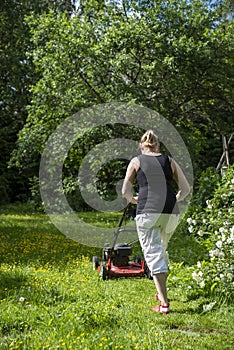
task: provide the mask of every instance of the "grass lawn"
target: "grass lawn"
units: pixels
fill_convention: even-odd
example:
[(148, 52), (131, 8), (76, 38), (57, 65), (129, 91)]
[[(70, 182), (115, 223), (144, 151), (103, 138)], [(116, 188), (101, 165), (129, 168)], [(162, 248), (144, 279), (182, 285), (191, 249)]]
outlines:
[[(230, 306), (212, 304), (211, 301), (193, 293), (193, 282), (191, 276), (191, 267), (203, 254), (196, 242), (191, 236), (185, 237), (173, 236), (170, 247), (171, 265), (168, 285), (171, 310), (169, 315), (155, 314), (150, 310), (155, 303), (154, 297), (155, 291), (153, 282), (148, 279), (123, 279), (103, 281), (99, 278), (97, 271), (92, 270), (91, 257), (100, 253), (100, 249), (82, 246), (59, 233), (45, 214), (36, 214), (13, 206), (1, 209), (0, 222), (0, 260), (1, 264), (0, 275), (0, 328), (1, 332), (0, 349), (23, 349), (27, 350), (56, 349), (137, 349), (141, 350), (148, 349), (198, 349), (234, 349), (234, 335), (233, 326), (234, 312)], [(103, 215), (102, 220), (94, 213), (83, 213), (84, 220), (100, 225), (100, 221), (105, 225), (111, 225), (112, 220), (117, 222), (120, 214)], [(140, 247), (136, 245), (133, 249), (137, 253)]]

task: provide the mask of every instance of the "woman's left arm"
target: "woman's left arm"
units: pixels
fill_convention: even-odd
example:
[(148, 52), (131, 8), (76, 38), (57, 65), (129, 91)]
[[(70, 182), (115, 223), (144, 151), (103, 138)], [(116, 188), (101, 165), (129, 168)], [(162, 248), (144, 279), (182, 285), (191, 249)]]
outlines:
[(177, 201), (181, 201), (185, 199), (185, 197), (189, 194), (190, 190), (190, 186), (182, 170), (178, 164), (176, 163), (174, 159), (173, 158), (171, 162), (171, 166), (173, 173), (173, 177), (176, 182), (178, 186), (179, 190), (176, 196), (177, 200)]
[(123, 197), (133, 204), (137, 204), (137, 196), (133, 196), (132, 189), (132, 187), (133, 181), (136, 175), (136, 173), (139, 168), (140, 163), (138, 159), (139, 158), (133, 158), (130, 162), (128, 166), (123, 184), (122, 189), (122, 193)]

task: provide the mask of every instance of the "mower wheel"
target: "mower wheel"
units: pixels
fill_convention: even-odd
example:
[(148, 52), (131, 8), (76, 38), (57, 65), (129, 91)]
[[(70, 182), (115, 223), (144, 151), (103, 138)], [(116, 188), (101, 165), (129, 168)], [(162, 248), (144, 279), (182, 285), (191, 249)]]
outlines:
[(93, 270), (99, 269), (97, 268), (100, 266), (98, 257), (97, 256), (93, 256), (92, 261)]
[(100, 267), (100, 278), (101, 276), (102, 280), (106, 280), (108, 277), (108, 273), (106, 267), (106, 266), (103, 262)]

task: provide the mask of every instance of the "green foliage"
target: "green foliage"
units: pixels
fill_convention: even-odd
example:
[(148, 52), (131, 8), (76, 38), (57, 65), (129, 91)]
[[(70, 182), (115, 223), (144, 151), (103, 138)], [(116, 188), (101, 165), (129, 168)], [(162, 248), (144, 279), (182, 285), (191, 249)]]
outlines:
[(201, 173), (201, 174), (195, 185), (195, 196), (193, 197), (192, 204), (192, 212), (197, 211), (203, 209), (206, 205), (207, 200), (213, 197), (215, 191), (218, 186), (221, 179), (221, 177), (220, 173), (215, 170), (215, 168), (209, 167)]
[(234, 267), (233, 253), (234, 231), (233, 221), (234, 213), (234, 178), (233, 174), (234, 166), (226, 170), (218, 185), (215, 189), (214, 194), (211, 198), (206, 201), (206, 207), (202, 210), (196, 211), (187, 221), (189, 224), (188, 230), (198, 236), (200, 244), (208, 249), (209, 257), (206, 261), (198, 261), (197, 265), (198, 269), (194, 271), (193, 276), (199, 288), (204, 292), (213, 295), (217, 298), (228, 300), (233, 300), (233, 295), (234, 275), (233, 271)]
[[(229, 134), (233, 129), (233, 81), (232, 77), (233, 63), (233, 22), (231, 21), (232, 9), (230, 0), (213, 2), (196, 0), (191, 2), (182, 1), (123, 1), (121, 5), (118, 1), (81, 1), (77, 13), (74, 12), (74, 0), (56, 0), (30, 1), (2, 0), (1, 5), (0, 25), (1, 43), (1, 89), (2, 93), (0, 131), (2, 141), (0, 146), (1, 156), (0, 170), (1, 184), (0, 192), (1, 202), (24, 200), (28, 197), (28, 184), (27, 179), (37, 175), (39, 160), (47, 138), (62, 120), (85, 107), (99, 103), (115, 101), (133, 101), (159, 111), (174, 123), (185, 140), (193, 158), (195, 170), (206, 167), (206, 161), (200, 155), (209, 152), (209, 164), (215, 165), (221, 152), (221, 147), (214, 151), (212, 145), (220, 142), (220, 133)], [(80, 163), (80, 153), (68, 160), (72, 167)], [(13, 148), (14, 150), (11, 160), (11, 171), (7, 167)], [(17, 146), (14, 145), (20, 129)], [(19, 175), (18, 168), (23, 170)]]
[(0, 71), (1, 77), (0, 81), (1, 97), (1, 103), (0, 136), (1, 140), (0, 147), (1, 158), (0, 165), (1, 186), (0, 191), (1, 204), (6, 203), (13, 199), (15, 201), (18, 199), (15, 194), (16, 183), (22, 194), (21, 183), (27, 179), (18, 175), (18, 169), (7, 170), (7, 164), (9, 161), (11, 152), (14, 149), (18, 131), (22, 128), (26, 118), (26, 106), (29, 102), (29, 93), (28, 88), (32, 81), (33, 71), (32, 64), (26, 58), (25, 52), (26, 48), (29, 44), (29, 30), (22, 19), (27, 12), (24, 5), (21, 6), (18, 1), (9, 0), (11, 1), (2, 0), (0, 7), (0, 26), (1, 46), (0, 54), (1, 56), (1, 64)]
[[(1, 99), (0, 106), (1, 111), (0, 128), (0, 151), (1, 155), (0, 166), (0, 176), (1, 180), (0, 191), (0, 204), (11, 202), (27, 200), (28, 196), (28, 177), (36, 172), (34, 167), (35, 161), (31, 163), (31, 173), (24, 174), (15, 167), (8, 169), (8, 162), (10, 161), (11, 153), (15, 147), (18, 132), (22, 129), (27, 117), (27, 111), (26, 106), (30, 103), (31, 97), (30, 86), (38, 80), (39, 76), (35, 71), (35, 67), (31, 58), (27, 56), (27, 51), (32, 49), (32, 44), (30, 41), (30, 29), (24, 18), (27, 15), (34, 13), (34, 15), (44, 13), (52, 9), (54, 13), (67, 10), (67, 13), (71, 13), (72, 8), (72, 4), (70, 0), (38, 0), (32, 1), (2, 0), (0, 4), (0, 34), (1, 38), (0, 49), (1, 64), (0, 69), (1, 80), (0, 78)], [(27, 153), (27, 144), (26, 149), (25, 153)]]
[[(172, 121), (185, 136), (192, 156), (198, 164), (199, 154), (210, 130), (227, 133), (232, 129), (232, 119), (229, 112), (233, 102), (232, 81), (227, 73), (231, 69), (232, 39), (231, 31), (233, 23), (224, 17), (221, 5), (209, 6), (204, 2), (196, 0), (192, 2), (179, 1), (154, 2), (148, 7), (137, 1), (128, 2), (124, 8), (113, 2), (105, 4), (105, 9), (95, 7), (96, 2), (85, 2), (84, 9), (70, 19), (65, 14), (55, 15), (52, 11), (37, 18), (33, 16), (27, 18), (27, 22), (31, 29), (34, 50), (30, 53), (37, 71), (41, 77), (32, 88), (32, 99), (28, 109), (28, 120), (19, 135), (17, 146), (11, 161), (19, 166), (30, 167), (33, 162), (42, 152), (47, 138), (64, 119), (83, 108), (100, 103), (116, 101), (134, 101), (156, 110)], [(201, 125), (204, 130), (201, 135)]]
[[(200, 215), (204, 210), (206, 206), (207, 200), (213, 198), (215, 190), (219, 185), (221, 178), (221, 174), (214, 169), (216, 168), (209, 167), (201, 173), (199, 177), (195, 179), (195, 183), (193, 196), (190, 201), (188, 209), (186, 212), (184, 217), (177, 228), (176, 232), (186, 237), (188, 233), (193, 234), (195, 227), (199, 227), (203, 224), (202, 220), (202, 216)], [(202, 249), (203, 254), (205, 253)]]
[[(133, 126), (128, 126), (120, 124), (109, 124), (98, 128), (94, 128), (77, 139), (77, 140), (70, 149), (64, 162), (63, 183), (65, 193), (67, 196), (68, 201), (74, 209), (80, 211), (90, 209), (88, 205), (84, 201), (80, 193), (81, 183), (78, 182), (77, 176), (82, 160), (92, 148), (104, 142), (113, 138), (139, 139), (143, 131)], [(116, 158), (102, 165), (98, 172), (96, 170), (99, 166), (100, 160), (94, 158), (90, 166), (90, 170), (94, 172), (95, 176), (95, 190), (97, 190), (100, 197), (105, 200), (113, 200), (116, 196), (116, 186), (118, 182), (124, 178), (128, 161)]]

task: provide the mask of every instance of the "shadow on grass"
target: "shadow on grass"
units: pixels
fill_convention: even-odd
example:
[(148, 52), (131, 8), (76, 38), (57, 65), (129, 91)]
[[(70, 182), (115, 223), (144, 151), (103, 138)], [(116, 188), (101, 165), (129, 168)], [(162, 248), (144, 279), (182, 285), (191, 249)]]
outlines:
[(3, 299), (8, 295), (9, 291), (14, 290), (21, 289), (21, 287), (27, 283), (29, 279), (28, 278), (24, 273), (17, 270), (15, 271), (0, 271), (0, 285), (1, 287), (0, 291), (0, 295), (1, 299)]
[(169, 240), (168, 250), (171, 262), (179, 263), (183, 262), (186, 265), (190, 266), (195, 265), (199, 261), (205, 260), (209, 258), (208, 250), (203, 246), (199, 243), (195, 237), (189, 234), (183, 234), (180, 232), (175, 232), (170, 241)]
[[(42, 264), (46, 263), (57, 262), (66, 260), (66, 256), (71, 257), (78, 257), (82, 255), (87, 256), (91, 259), (93, 255), (99, 255), (102, 250), (86, 246), (80, 244), (67, 238), (58, 231), (50, 221), (46, 215), (33, 213), (26, 216), (25, 212), (14, 215), (17, 211), (17, 208), (13, 206), (13, 208), (6, 208), (0, 221), (0, 232), (2, 247), (0, 245), (0, 262), (7, 262), (11, 263), (15, 261), (24, 263), (28, 261), (41, 261)], [(171, 238), (168, 249), (171, 262), (179, 263), (183, 263), (190, 266), (196, 264), (198, 260), (205, 260), (207, 256), (207, 251), (193, 236), (185, 233), (179, 228)], [(102, 214), (92, 213), (83, 213), (85, 221), (92, 221), (99, 222), (103, 219), (107, 219)], [(132, 245), (133, 255), (138, 255), (143, 256), (139, 242)], [(108, 217), (109, 221), (118, 219), (115, 214), (112, 219)]]
[(195, 307), (190, 307), (186, 306), (183, 308), (177, 309), (171, 308), (171, 314), (185, 314), (185, 315), (187, 314), (192, 315), (197, 314), (195, 315), (200, 315), (204, 314), (203, 305), (204, 304), (201, 304), (194, 308)]

